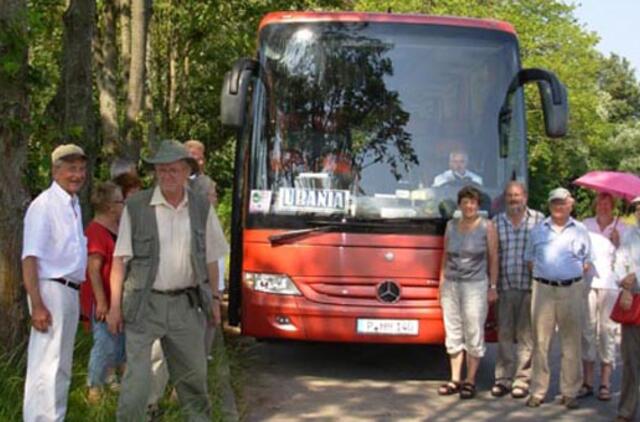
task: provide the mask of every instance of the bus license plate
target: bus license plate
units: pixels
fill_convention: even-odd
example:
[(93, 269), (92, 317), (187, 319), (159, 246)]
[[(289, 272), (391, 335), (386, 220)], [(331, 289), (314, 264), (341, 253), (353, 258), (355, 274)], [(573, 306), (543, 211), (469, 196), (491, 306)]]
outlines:
[(362, 334), (398, 335), (418, 335), (419, 331), (419, 325), (417, 320), (382, 319), (357, 319), (357, 333)]

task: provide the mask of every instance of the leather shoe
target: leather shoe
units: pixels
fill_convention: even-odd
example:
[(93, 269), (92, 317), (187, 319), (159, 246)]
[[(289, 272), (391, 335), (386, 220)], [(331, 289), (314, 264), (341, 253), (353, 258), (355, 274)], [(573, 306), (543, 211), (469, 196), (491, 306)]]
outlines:
[(526, 403), (526, 406), (529, 407), (534, 408), (538, 407), (543, 403), (543, 399), (532, 395), (533, 396), (530, 396)]
[(562, 401), (562, 403), (566, 408), (571, 410), (579, 408), (579, 405), (578, 400), (574, 397), (569, 397), (563, 396)]

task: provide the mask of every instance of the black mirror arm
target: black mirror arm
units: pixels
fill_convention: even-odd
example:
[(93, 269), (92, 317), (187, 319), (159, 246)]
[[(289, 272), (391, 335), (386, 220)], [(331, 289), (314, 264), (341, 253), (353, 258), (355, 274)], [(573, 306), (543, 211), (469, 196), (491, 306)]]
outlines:
[(235, 62), (231, 70), (233, 77), (230, 81), (229, 88), (229, 94), (235, 95), (238, 94), (240, 84), (240, 80), (242, 75), (244, 71), (248, 70), (252, 72), (257, 68), (258, 64), (256, 60), (248, 58), (244, 58)]
[(513, 92), (520, 86), (533, 81), (544, 81), (548, 83), (551, 88), (552, 100), (555, 105), (561, 104), (563, 100), (561, 84), (557, 78), (550, 72), (536, 68), (532, 68), (528, 69), (524, 69), (519, 72), (516, 78), (513, 79), (508, 92)]

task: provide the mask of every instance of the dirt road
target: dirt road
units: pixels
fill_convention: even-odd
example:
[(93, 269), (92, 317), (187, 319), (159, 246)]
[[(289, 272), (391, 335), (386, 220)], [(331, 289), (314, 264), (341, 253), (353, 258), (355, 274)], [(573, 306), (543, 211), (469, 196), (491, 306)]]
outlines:
[(444, 350), (438, 347), (334, 344), (281, 342), (277, 343), (256, 342), (250, 349), (250, 365), (245, 396), (248, 403), (247, 421), (499, 421), (610, 421), (615, 417), (620, 373), (618, 365), (614, 378), (614, 399), (610, 402), (601, 402), (592, 397), (581, 401), (581, 409), (568, 411), (559, 402), (557, 387), (559, 354), (557, 344), (552, 347), (553, 372), (552, 387), (545, 403), (538, 409), (525, 408), (524, 400), (516, 400), (509, 397), (498, 399), (491, 397), (489, 390), (493, 382), (493, 370), (495, 359), (495, 348), (492, 344), (481, 366), (478, 381), (479, 392), (476, 399), (463, 401), (455, 397), (441, 397), (436, 394), (437, 386), (448, 377), (448, 362)]

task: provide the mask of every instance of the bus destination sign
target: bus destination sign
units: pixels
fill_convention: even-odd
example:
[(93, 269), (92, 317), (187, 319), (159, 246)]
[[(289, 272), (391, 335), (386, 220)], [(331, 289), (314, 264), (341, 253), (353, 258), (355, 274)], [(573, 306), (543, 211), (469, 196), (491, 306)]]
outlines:
[(303, 188), (298, 187), (293, 188), (281, 187), (278, 192), (278, 197), (275, 209), (279, 212), (303, 212), (327, 214), (340, 213), (347, 213), (349, 205), (349, 190), (343, 190)]

